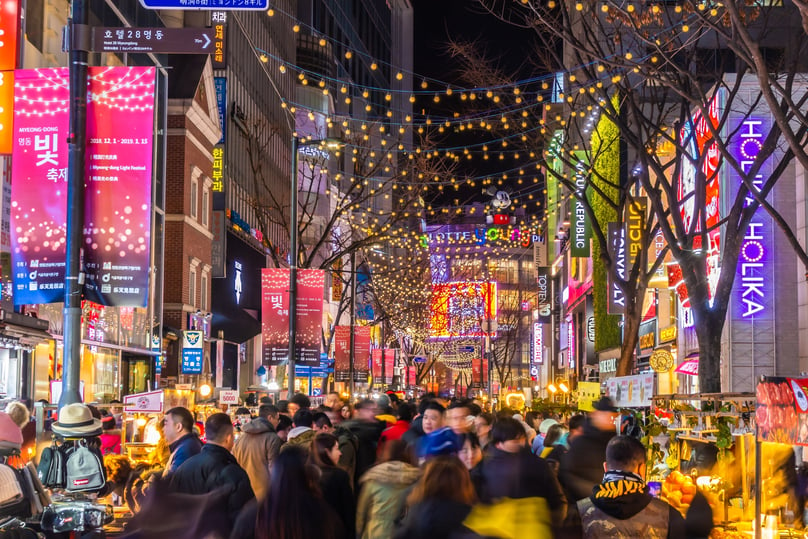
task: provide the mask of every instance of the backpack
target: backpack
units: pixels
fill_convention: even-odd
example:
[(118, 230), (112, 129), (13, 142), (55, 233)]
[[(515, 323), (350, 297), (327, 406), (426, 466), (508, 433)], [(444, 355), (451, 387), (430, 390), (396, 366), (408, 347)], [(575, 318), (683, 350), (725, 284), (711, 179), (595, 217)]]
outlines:
[(64, 488), (66, 485), (66, 476), (65, 463), (68, 457), (74, 449), (73, 443), (65, 443), (60, 446), (54, 441), (51, 446), (47, 447), (42, 451), (37, 468), (37, 474), (42, 484), (47, 488)]
[(0, 517), (11, 516), (26, 518), (31, 515), (31, 506), (24, 483), (23, 476), (17, 472), (19, 471), (6, 464), (0, 463)]
[(105, 471), (100, 454), (87, 446), (86, 442), (82, 440), (66, 459), (65, 467), (66, 477), (65, 487), (68, 492), (98, 492), (106, 485)]

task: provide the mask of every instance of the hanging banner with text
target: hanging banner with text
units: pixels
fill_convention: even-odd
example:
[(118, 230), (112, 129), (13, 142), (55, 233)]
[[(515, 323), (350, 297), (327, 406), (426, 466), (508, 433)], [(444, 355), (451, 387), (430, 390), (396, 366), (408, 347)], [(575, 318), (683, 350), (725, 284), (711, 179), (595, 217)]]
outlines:
[(635, 197), (627, 203), (627, 213), (625, 225), (625, 233), (627, 253), (627, 265), (632, 266), (637, 263), (643, 249), (647, 209), (647, 197)]
[(64, 300), (65, 241), (68, 152), (67, 148), (69, 95), (67, 68), (17, 70), (16, 75), (14, 118), (14, 140), (12, 168), (11, 239), (15, 305), (59, 302)]
[(620, 223), (610, 222), (608, 225), (608, 236), (613, 267), (611, 272), (607, 272), (607, 289), (608, 293), (607, 310), (607, 314), (623, 314), (625, 310), (625, 297), (622, 291), (615, 282), (613, 275), (616, 273), (620, 279), (625, 279), (626, 273), (626, 253), (625, 230)]
[(585, 202), (588, 179), (588, 174), (587, 170), (588, 166), (587, 157), (585, 152), (576, 152), (577, 160), (574, 179), (576, 187), (575, 195), (571, 200), (572, 208), (570, 219), (570, 253), (572, 257), (590, 257), (590, 249), (591, 227), (586, 210)]
[[(150, 250), (152, 160), (155, 69), (146, 67), (96, 67), (89, 70), (85, 212), (84, 230), (85, 298), (102, 305), (144, 307), (148, 297)], [(65, 259), (65, 238), (68, 149), (69, 96), (67, 68), (16, 71), (14, 146), (12, 165), (12, 254), (15, 305), (63, 302)]]
[(553, 298), (552, 281), (552, 268), (549, 266), (536, 266), (537, 276), (537, 301), (538, 321), (542, 323), (550, 323), (552, 319)]
[(87, 108), (87, 138), (85, 176), (86, 189), (85, 196), (84, 254), (85, 276), (84, 294), (86, 299), (105, 306), (145, 307), (148, 301), (149, 289), (152, 159), (152, 140), (154, 126), (155, 67), (107, 67), (90, 69), (89, 98)]
[[(372, 355), (373, 375), (375, 383), (392, 383), (392, 380), (394, 371), (396, 350), (388, 348), (384, 349), (377, 348), (372, 350)], [(382, 364), (384, 364), (384, 380), (382, 380)]]
[(371, 330), (370, 326), (355, 326), (354, 345), (354, 382), (366, 382), (369, 374), (369, 368), (371, 336)]
[[(334, 339), (335, 369), (335, 382), (346, 382), (350, 380), (350, 326), (336, 326)], [(354, 326), (355, 330), (354, 341), (354, 381), (366, 382), (368, 373), (368, 359), (370, 344), (370, 326)], [(391, 371), (388, 375), (392, 376)]]
[[(289, 341), (289, 268), (262, 268), (262, 362), (266, 365), (279, 365), (287, 361)], [(297, 286), (295, 351), (295, 361), (302, 365), (319, 365), (321, 337), (323, 295), (325, 283), (325, 274), (323, 270), (309, 269), (299, 269), (297, 273)]]

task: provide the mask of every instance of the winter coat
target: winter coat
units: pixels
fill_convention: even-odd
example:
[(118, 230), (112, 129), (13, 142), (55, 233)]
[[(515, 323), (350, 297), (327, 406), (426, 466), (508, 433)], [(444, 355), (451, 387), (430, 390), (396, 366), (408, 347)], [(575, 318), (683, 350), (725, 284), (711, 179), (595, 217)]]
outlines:
[(551, 522), (559, 525), (565, 517), (567, 502), (559, 483), (547, 462), (533, 454), (526, 447), (517, 453), (506, 452), (494, 447), (488, 453), (480, 464), (482, 479), (480, 497), (483, 502), (490, 503), (506, 498), (511, 499), (545, 499), (546, 506), (542, 503), (538, 505), (546, 508), (535, 510), (538, 521), (550, 526)]
[(280, 451), (282, 442), (269, 421), (260, 417), (249, 422), (242, 427), (242, 433), (236, 441), (233, 450), (233, 454), (241, 467), (246, 471), (250, 479), (251, 486), (257, 498), (262, 500), (269, 487), (269, 473), (271, 464)]
[(358, 440), (356, 436), (340, 424), (336, 426), (332, 434), (338, 439), (338, 443), (341, 454), (338, 465), (348, 473), (351, 485), (351, 488), (355, 490), (355, 480), (356, 461), (358, 445)]
[(173, 473), (170, 479), (170, 487), (174, 492), (189, 494), (206, 494), (224, 486), (227, 500), (227, 512), (231, 525), (235, 521), (243, 505), (255, 497), (247, 473), (241, 468), (233, 455), (225, 447), (209, 443), (202, 448), (200, 453), (189, 459)]
[(202, 448), (202, 443), (194, 433), (189, 433), (169, 445), (170, 453), (169, 459), (162, 476), (166, 477), (173, 472), (182, 464), (191, 457), (199, 454)]
[(421, 438), (425, 434), (422, 427), (422, 417), (418, 416), (411, 422), (408, 430), (402, 435), (401, 439), (405, 441), (410, 447), (415, 447), (419, 438)]
[(342, 426), (347, 429), (357, 437), (358, 441), (355, 475), (355, 483), (375, 463), (377, 446), (382, 431), (386, 424), (382, 422), (376, 421), (350, 420), (343, 423)]
[(584, 427), (584, 432), (572, 440), (569, 450), (562, 458), (559, 469), (559, 479), (571, 503), (591, 495), (592, 489), (603, 481), (603, 466), (607, 444), (617, 433), (613, 431), (602, 431), (588, 423)]
[(346, 530), (355, 530), (356, 507), (354, 494), (351, 488), (350, 481), (347, 472), (341, 468), (334, 466), (324, 466), (320, 468), (321, 472), (319, 483), (322, 493), (323, 498), (328, 505), (336, 512)]
[(408, 509), (407, 513), (393, 539), (464, 539), (477, 536), (470, 530), (462, 524), (471, 511), (471, 506), (451, 500), (435, 499), (428, 499), (414, 505)]
[(357, 507), (356, 526), (357, 536), (361, 539), (386, 539), (392, 537), (395, 525), (395, 520), (402, 512), (406, 494), (418, 478), (420, 474), (420, 470), (412, 465), (398, 461), (389, 461), (377, 465), (369, 469), (360, 479), (360, 492)]
[[(296, 446), (302, 448), (308, 453), (310, 449), (312, 440), (313, 440), (317, 432), (312, 429), (307, 427), (296, 427), (291, 430), (287, 439), (287, 443), (280, 447), (280, 452), (283, 452), (288, 446)], [(296, 432), (296, 429), (301, 429)]]
[(651, 496), (648, 492), (645, 483), (636, 480), (620, 479), (615, 477), (595, 486), (591, 495), (577, 502), (582, 535), (576, 535), (585, 539), (607, 537), (618, 539), (638, 538), (651, 539), (670, 539), (687, 537), (684, 520), (679, 512), (667, 503)]

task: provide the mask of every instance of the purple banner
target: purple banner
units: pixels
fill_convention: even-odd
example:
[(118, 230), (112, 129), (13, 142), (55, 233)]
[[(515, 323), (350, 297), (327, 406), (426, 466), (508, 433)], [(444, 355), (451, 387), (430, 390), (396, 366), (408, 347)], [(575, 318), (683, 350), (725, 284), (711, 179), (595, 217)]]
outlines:
[(155, 67), (106, 67), (90, 69), (89, 97), (87, 108), (86, 192), (85, 196), (84, 257), (86, 277), (84, 292), (86, 299), (104, 305), (143, 307), (147, 306), (149, 287), (152, 163), (152, 141), (154, 123)]
[(66, 210), (68, 149), (67, 145), (69, 93), (66, 67), (50, 69), (16, 71), (12, 166), (11, 238), (14, 288), (14, 301), (16, 305), (59, 302), (63, 300), (64, 291)]

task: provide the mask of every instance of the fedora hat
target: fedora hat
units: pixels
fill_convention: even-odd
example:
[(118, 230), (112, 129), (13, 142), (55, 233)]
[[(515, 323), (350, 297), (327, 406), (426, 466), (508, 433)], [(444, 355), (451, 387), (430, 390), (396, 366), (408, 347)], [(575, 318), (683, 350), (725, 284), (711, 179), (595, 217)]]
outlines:
[(69, 437), (91, 436), (100, 435), (102, 431), (100, 419), (94, 418), (89, 407), (81, 403), (73, 403), (65, 406), (58, 411), (58, 421), (52, 425), (52, 430), (58, 434)]

